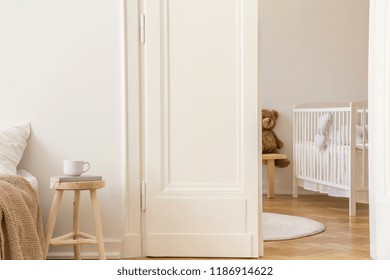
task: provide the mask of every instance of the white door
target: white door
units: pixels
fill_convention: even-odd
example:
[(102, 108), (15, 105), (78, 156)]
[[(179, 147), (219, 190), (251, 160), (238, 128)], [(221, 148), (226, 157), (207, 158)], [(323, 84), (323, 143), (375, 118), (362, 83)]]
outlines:
[(258, 86), (258, 0), (145, 0), (143, 10), (145, 15), (144, 72), (144, 139), (145, 143), (144, 160), (146, 195), (145, 221), (146, 227), (145, 246), (147, 256), (239, 257), (257, 257), (259, 252), (258, 227), (259, 220), (258, 205), (258, 117), (259, 113)]
[(390, 153), (390, 0), (371, 0), (370, 5), (370, 41), (369, 70), (369, 158), (370, 218), (370, 227), (371, 257), (375, 259), (390, 259)]

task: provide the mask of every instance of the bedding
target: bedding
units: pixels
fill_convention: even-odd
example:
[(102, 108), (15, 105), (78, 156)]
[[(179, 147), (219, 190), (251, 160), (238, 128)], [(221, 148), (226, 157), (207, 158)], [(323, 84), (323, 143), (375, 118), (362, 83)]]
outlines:
[(38, 181), (36, 177), (27, 171), (22, 169), (18, 169), (17, 171), (17, 175), (21, 176), (29, 182), (34, 189), (34, 190), (38, 192)]
[[(343, 160), (349, 152), (349, 146), (335, 147), (330, 146), (330, 148), (322, 152), (318, 151), (314, 144), (305, 144), (295, 143), (295, 147), (299, 153), (303, 153), (303, 151), (307, 150), (307, 156), (306, 161), (311, 163), (307, 167), (308, 174), (304, 174), (304, 168), (298, 165), (296, 175), (301, 177), (303, 177), (297, 180), (297, 185), (307, 190), (328, 194), (328, 195), (338, 197), (350, 197), (350, 184), (349, 161)], [(368, 146), (364, 147), (356, 145), (356, 151), (356, 185), (361, 186), (368, 186), (368, 168), (361, 168), (368, 165)], [(316, 170), (327, 170), (330, 169), (329, 178), (322, 178), (322, 180), (306, 180), (302, 179), (306, 177), (312, 178)], [(313, 159), (317, 157), (321, 157), (321, 165)], [(334, 148), (334, 153), (329, 152)], [(334, 181), (328, 179), (333, 177)], [(365, 200), (360, 202), (368, 203)]]
[[(356, 124), (356, 145), (368, 144), (368, 130), (367, 126), (363, 127), (362, 125)], [(337, 131), (335, 137), (335, 139), (343, 139), (346, 145), (350, 145), (349, 136), (350, 130), (349, 125), (342, 125)]]
[(319, 133), (317, 133), (314, 137), (314, 141), (317, 147), (320, 151), (325, 150), (327, 147), (329, 135), (329, 130), (332, 120), (331, 114), (329, 113), (324, 113), (319, 119), (317, 125), (317, 129)]
[(33, 259), (37, 260), (45, 258), (45, 241), (38, 196), (36, 192), (28, 181), (22, 177), (17, 175), (4, 174), (0, 174), (0, 259), (15, 259), (20, 260)]

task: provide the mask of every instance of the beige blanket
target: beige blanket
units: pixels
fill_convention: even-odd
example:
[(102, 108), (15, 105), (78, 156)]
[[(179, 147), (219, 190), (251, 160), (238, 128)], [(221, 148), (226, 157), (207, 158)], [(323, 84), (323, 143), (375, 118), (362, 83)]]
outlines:
[(0, 175), (0, 242), (1, 244), (0, 259), (15, 259), (19, 260), (32, 259), (44, 259), (45, 251), (45, 242), (38, 195), (26, 179), (22, 177), (14, 175)]

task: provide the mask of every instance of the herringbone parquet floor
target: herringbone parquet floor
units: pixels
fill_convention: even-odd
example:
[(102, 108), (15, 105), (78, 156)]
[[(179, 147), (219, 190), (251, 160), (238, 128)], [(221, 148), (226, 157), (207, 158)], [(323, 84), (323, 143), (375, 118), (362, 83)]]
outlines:
[(348, 199), (314, 195), (312, 196), (300, 196), (295, 199), (289, 196), (276, 195), (274, 199), (263, 198), (263, 211), (284, 214), (300, 216), (316, 220), (324, 224), (326, 228), (324, 232), (312, 236), (296, 239), (283, 241), (265, 242), (264, 247), (264, 257), (261, 259), (274, 260), (346, 260), (365, 260), (370, 259), (369, 250), (369, 230), (368, 205), (364, 204), (358, 204), (356, 217), (349, 217), (348, 212)]

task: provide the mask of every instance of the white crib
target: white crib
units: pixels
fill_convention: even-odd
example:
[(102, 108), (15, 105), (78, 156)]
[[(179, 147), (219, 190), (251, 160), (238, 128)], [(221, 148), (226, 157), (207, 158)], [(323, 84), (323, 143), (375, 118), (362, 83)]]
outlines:
[(294, 106), (293, 143), (293, 196), (298, 197), (298, 187), (302, 187), (308, 190), (326, 193), (332, 196), (349, 197), (349, 216), (356, 216), (356, 202), (368, 203), (368, 120), (367, 101), (360, 101), (347, 104), (303, 104)]

